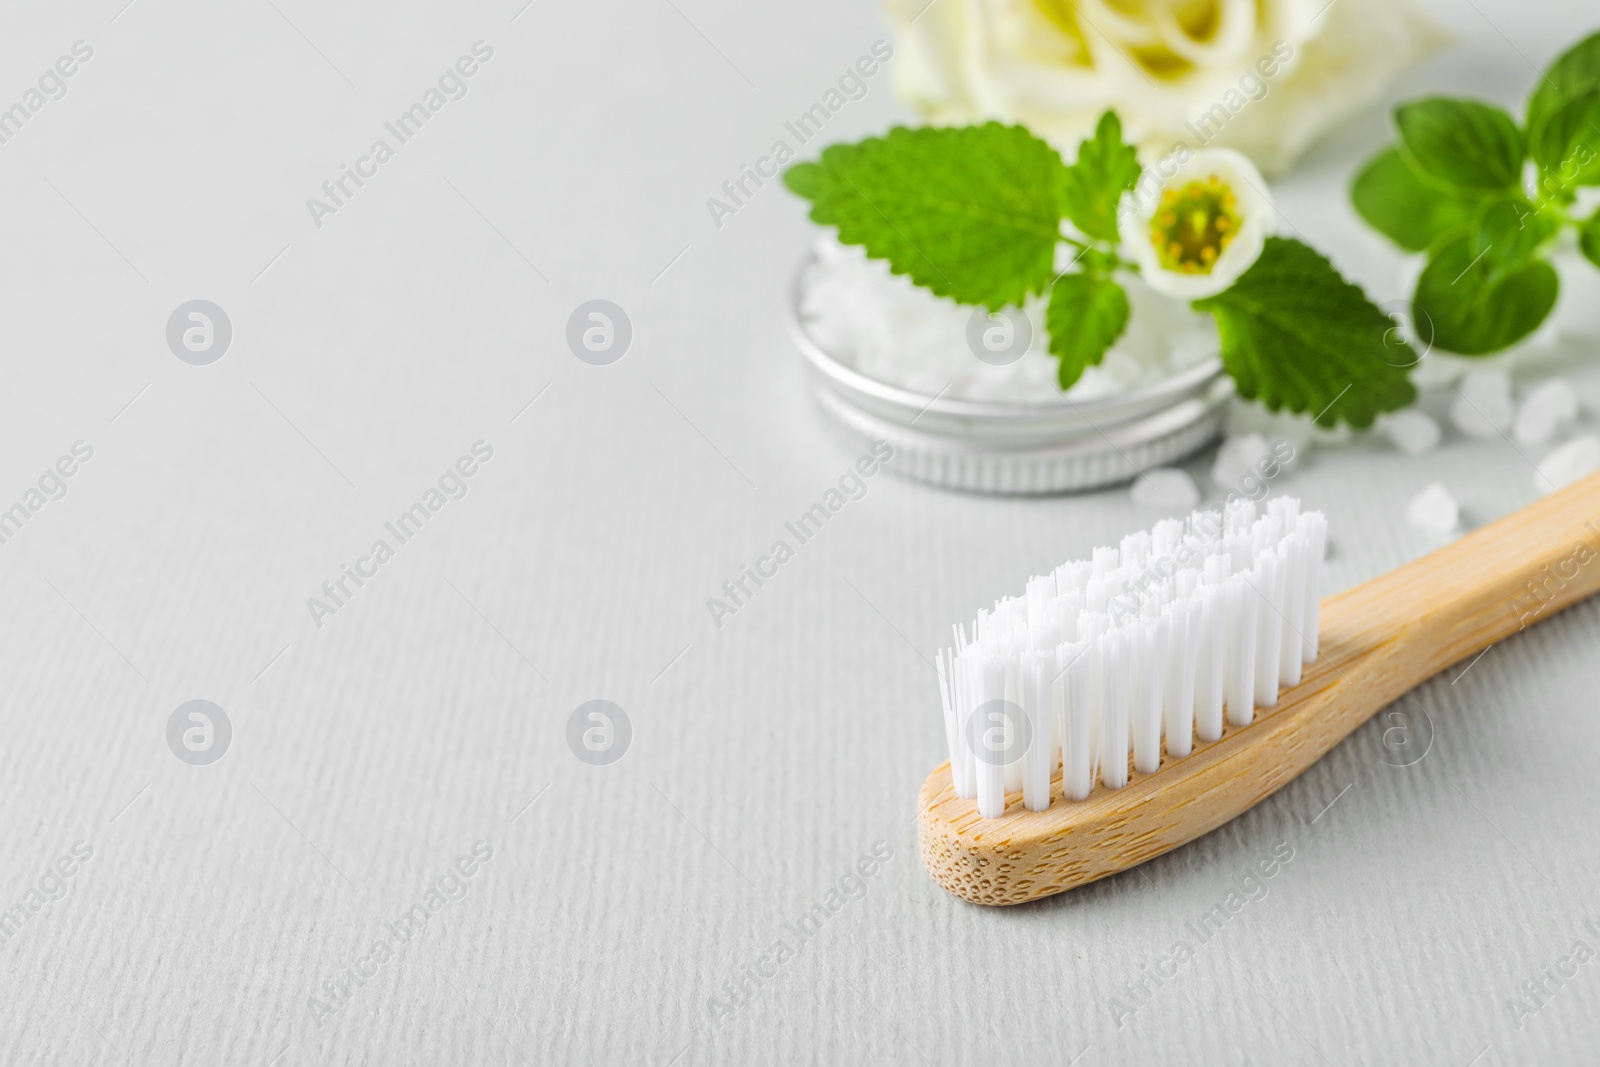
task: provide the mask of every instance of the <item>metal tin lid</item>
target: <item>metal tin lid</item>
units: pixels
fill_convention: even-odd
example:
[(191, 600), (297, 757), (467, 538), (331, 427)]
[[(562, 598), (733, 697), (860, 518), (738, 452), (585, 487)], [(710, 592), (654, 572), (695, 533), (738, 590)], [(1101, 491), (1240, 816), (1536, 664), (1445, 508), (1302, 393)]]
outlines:
[(1233, 384), (1215, 357), (1154, 384), (1119, 394), (1079, 402), (1063, 397), (1045, 402), (976, 401), (924, 395), (873, 379), (834, 358), (807, 333), (799, 312), (803, 262), (791, 290), (790, 327), (810, 372), (815, 398), (836, 424), (858, 442), (883, 439), (897, 451), (889, 470), (948, 488), (1003, 494), (1041, 494), (1087, 490), (1129, 481), (1147, 468), (1168, 464), (1200, 450), (1219, 435)]

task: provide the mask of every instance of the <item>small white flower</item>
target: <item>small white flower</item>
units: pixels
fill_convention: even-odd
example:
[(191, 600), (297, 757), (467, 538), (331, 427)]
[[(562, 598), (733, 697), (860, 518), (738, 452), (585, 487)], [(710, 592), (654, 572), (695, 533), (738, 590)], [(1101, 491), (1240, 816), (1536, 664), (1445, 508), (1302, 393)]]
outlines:
[(1263, 250), (1273, 209), (1261, 174), (1247, 158), (1231, 149), (1205, 149), (1172, 168), (1171, 176), (1163, 179), (1155, 168), (1146, 171), (1135, 189), (1123, 195), (1119, 226), (1123, 244), (1140, 268), (1143, 280), (1154, 290), (1175, 299), (1198, 300), (1227, 290), (1256, 260)]

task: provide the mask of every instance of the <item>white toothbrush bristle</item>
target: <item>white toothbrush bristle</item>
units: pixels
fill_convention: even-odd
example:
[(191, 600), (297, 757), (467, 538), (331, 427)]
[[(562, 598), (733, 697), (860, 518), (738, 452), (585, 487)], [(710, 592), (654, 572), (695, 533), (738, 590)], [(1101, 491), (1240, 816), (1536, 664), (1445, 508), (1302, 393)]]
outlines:
[(980, 817), (1003, 815), (1006, 794), (1019, 792), (1028, 811), (1048, 808), (1055, 775), (1067, 800), (1085, 800), (1098, 784), (1115, 790), (1128, 784), (1131, 771), (1147, 773), (1223, 736), (1224, 720), (1234, 728), (1251, 724), (1257, 707), (1275, 707), (1281, 689), (1299, 684), (1304, 664), (1315, 661), (1326, 522), (1321, 512), (1302, 511), (1298, 500), (1277, 497), (1261, 510), (1251, 501), (1233, 501), (1225, 511), (1194, 511), (1187, 520), (1166, 520), (1028, 581), (1022, 596), (1006, 597), (978, 613), (971, 626), (955, 625), (953, 646), (939, 651), (936, 665), (954, 793), (977, 802)]

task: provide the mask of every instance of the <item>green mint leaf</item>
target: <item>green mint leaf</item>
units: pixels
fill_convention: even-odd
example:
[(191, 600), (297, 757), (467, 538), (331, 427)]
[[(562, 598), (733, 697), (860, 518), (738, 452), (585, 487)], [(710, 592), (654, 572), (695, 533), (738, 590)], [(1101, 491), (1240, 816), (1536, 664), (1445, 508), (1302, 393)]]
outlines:
[(1403, 150), (1422, 177), (1459, 189), (1488, 191), (1515, 188), (1520, 180), (1524, 152), (1521, 135), (1512, 117), (1498, 108), (1470, 100), (1433, 97), (1400, 106), (1395, 113)]
[(1063, 391), (1070, 388), (1088, 367), (1099, 364), (1107, 350), (1124, 333), (1130, 314), (1128, 298), (1121, 286), (1108, 277), (1088, 274), (1064, 274), (1052, 286), (1046, 317), (1050, 352), (1059, 358), (1058, 380)]
[(1118, 204), (1123, 192), (1135, 186), (1142, 172), (1135, 149), (1123, 142), (1120, 120), (1114, 111), (1107, 111), (1100, 118), (1094, 136), (1081, 142), (1076, 161), (1063, 172), (1061, 193), (1064, 210), (1076, 228), (1088, 237), (1109, 241), (1118, 240)]
[(1418, 281), (1413, 301), (1413, 312), (1420, 331), (1442, 349), (1463, 355), (1480, 355), (1499, 351), (1533, 333), (1549, 314), (1558, 293), (1558, 276), (1549, 263), (1536, 259), (1497, 274), (1484, 261), (1488, 257), (1475, 250), (1473, 235), (1463, 234), (1437, 246)]
[(1529, 100), (1526, 119), (1527, 130), (1535, 131), (1563, 104), (1575, 96), (1600, 87), (1600, 32), (1582, 41), (1556, 59), (1540, 78)]
[(1536, 259), (1541, 250), (1560, 233), (1561, 223), (1553, 212), (1543, 211), (1518, 193), (1494, 196), (1485, 200), (1475, 214), (1470, 229), (1469, 249), (1486, 282), (1495, 283)]
[(1370, 302), (1360, 288), (1346, 281), (1323, 255), (1297, 240), (1270, 236), (1260, 257), (1230, 289), (1194, 303), (1194, 307), (1215, 316), (1221, 340), (1223, 362), (1243, 398), (1258, 398), (1270, 409), (1312, 414), (1322, 426), (1332, 426), (1342, 420), (1359, 429), (1370, 425), (1378, 413), (1403, 408), (1416, 397), (1406, 370), (1416, 359), (1407, 346), (1395, 340), (1392, 320)]
[(1531, 129), (1530, 141), (1533, 156), (1540, 169), (1540, 188), (1550, 192), (1559, 192), (1574, 186), (1600, 185), (1600, 89), (1594, 89), (1572, 97), (1541, 117), (1540, 125)]
[(895, 128), (884, 137), (827, 147), (816, 162), (793, 165), (783, 175), (788, 188), (811, 201), (811, 220), (836, 227), (841, 242), (862, 246), (869, 256), (888, 260), (891, 270), (944, 297), (997, 310), (1007, 305), (1020, 305), (1028, 294), (1043, 291), (1054, 277), (1053, 259), (1060, 232), (1060, 158), (1053, 148), (1022, 128), (992, 122), (980, 126)]
[(1359, 173), (1352, 184), (1351, 197), (1356, 210), (1368, 224), (1407, 251), (1423, 251), (1441, 234), (1467, 224), (1471, 219), (1481, 194), (1468, 194), (1426, 185), (1397, 147), (1391, 146), (1372, 159)]
[(1579, 246), (1582, 253), (1595, 266), (1600, 267), (1600, 210), (1593, 215), (1581, 225), (1579, 232)]

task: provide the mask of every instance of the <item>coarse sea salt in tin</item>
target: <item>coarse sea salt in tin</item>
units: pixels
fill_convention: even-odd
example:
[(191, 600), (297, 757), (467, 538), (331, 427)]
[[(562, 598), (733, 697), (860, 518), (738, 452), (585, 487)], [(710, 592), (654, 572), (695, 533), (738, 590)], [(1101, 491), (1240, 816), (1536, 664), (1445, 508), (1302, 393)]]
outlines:
[(1133, 306), (1128, 329), (1102, 360), (1063, 393), (1056, 381), (1057, 360), (1047, 350), (1043, 298), (995, 316), (937, 297), (854, 250), (826, 240), (800, 268), (792, 296), (793, 332), (808, 366), (815, 399), (836, 424), (858, 444), (883, 439), (896, 449), (891, 471), (946, 487), (990, 493), (1041, 494), (1093, 489), (1129, 481), (1146, 469), (1170, 464), (1203, 448), (1219, 435), (1233, 384), (1221, 368), (1211, 319), (1152, 292), (1135, 278), (1120, 278)]

